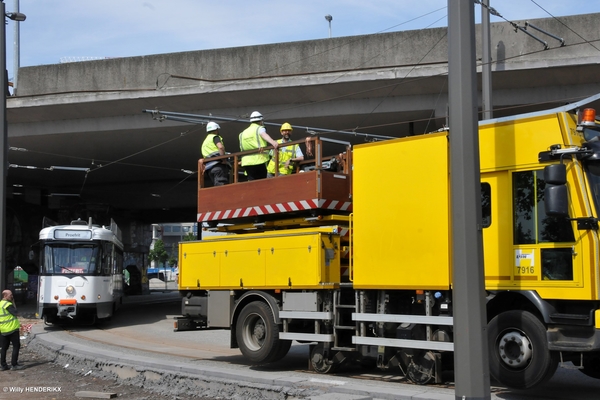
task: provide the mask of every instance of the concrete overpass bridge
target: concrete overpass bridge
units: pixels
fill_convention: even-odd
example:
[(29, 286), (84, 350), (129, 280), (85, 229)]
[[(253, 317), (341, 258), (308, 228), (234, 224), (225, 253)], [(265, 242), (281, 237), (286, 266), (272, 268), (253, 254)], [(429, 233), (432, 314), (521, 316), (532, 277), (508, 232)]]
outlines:
[[(400, 137), (433, 131), (447, 124), (447, 28), (438, 28), (361, 36), (92, 61), (20, 68), (18, 92), (7, 100), (8, 136), (8, 190), (7, 245), (14, 250), (7, 255), (8, 266), (26, 263), (25, 255), (36, 238), (42, 215), (64, 223), (75, 217), (116, 218), (124, 233), (129, 252), (146, 251), (150, 236), (149, 222), (189, 222), (195, 219), (197, 177), (183, 171), (196, 171), (200, 145), (205, 135), (204, 127), (169, 121), (159, 123), (141, 112), (144, 108), (229, 117), (240, 121), (219, 124), (228, 151), (238, 150), (238, 133), (245, 128), (249, 114), (258, 109), (267, 121), (344, 131), (323, 136), (358, 143), (366, 139), (351, 132)], [(508, 23), (491, 24), (494, 117), (553, 107), (600, 92), (600, 13), (529, 21), (534, 26), (564, 39), (564, 44), (529, 27), (529, 31), (548, 43), (548, 48)], [(50, 166), (88, 168), (89, 172), (61, 170)], [(394, 160), (377, 160), (382, 173)], [(295, 140), (308, 133), (295, 130)], [(271, 136), (278, 137), (278, 130), (270, 128)]]

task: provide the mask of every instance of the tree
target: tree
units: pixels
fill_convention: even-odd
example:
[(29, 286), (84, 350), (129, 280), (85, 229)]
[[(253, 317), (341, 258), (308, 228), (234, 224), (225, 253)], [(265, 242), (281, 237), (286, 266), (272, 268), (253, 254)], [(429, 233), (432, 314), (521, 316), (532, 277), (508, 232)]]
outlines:
[(150, 250), (148, 258), (152, 261), (156, 261), (163, 264), (163, 268), (166, 262), (169, 258), (169, 255), (165, 248), (164, 242), (160, 239), (155, 241), (153, 248)]
[(197, 240), (197, 239), (196, 235), (192, 232), (188, 232), (185, 236), (182, 237), (182, 241), (193, 241)]

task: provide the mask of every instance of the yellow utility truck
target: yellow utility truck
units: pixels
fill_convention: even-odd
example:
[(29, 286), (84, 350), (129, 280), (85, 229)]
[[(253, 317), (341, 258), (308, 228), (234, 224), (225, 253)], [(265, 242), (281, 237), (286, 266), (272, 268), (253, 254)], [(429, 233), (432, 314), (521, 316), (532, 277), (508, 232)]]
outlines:
[[(315, 166), (291, 175), (205, 188), (200, 174), (198, 197), (198, 222), (210, 230), (220, 230), (229, 234), (179, 244), (179, 289), (182, 295), (182, 317), (176, 321), (176, 329), (224, 328), (231, 329), (231, 345), (253, 363), (268, 363), (284, 358), (293, 341), (312, 343), (309, 359), (313, 370), (326, 374), (344, 363), (370, 363), (382, 369), (395, 369), (416, 383), (441, 382), (443, 370), (453, 368), (453, 338), (461, 334), (460, 327), (453, 327), (453, 291), (449, 151), (449, 137), (453, 132), (439, 132), (346, 147), (331, 163), (324, 164), (319, 139), (315, 139)], [(479, 129), (481, 173), (481, 198), (490, 367), (492, 377), (502, 385), (514, 388), (532, 388), (552, 377), (560, 362), (571, 362), (585, 374), (600, 379), (600, 246), (598, 234), (598, 216), (600, 208), (600, 126), (591, 107), (599, 104), (600, 95), (561, 108), (480, 122)], [(238, 155), (227, 155), (234, 163), (236, 181)]]

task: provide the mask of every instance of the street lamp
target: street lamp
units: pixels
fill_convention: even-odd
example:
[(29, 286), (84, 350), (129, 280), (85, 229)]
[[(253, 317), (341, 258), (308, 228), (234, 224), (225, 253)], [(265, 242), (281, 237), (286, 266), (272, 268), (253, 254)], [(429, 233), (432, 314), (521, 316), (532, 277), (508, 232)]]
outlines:
[[(6, 57), (6, 24), (4, 20), (0, 32), (0, 65), (3, 71), (0, 77), (0, 128), (2, 131), (2, 140), (0, 140), (0, 217), (0, 291), (6, 288), (6, 280), (7, 276), (5, 242), (6, 244), (6, 179), (8, 164), (7, 149), (8, 151), (7, 129), (6, 110), (7, 84)], [(0, 0), (0, 13), (6, 18), (19, 22), (26, 19), (25, 15), (17, 12), (13, 13), (6, 13), (4, 1)]]
[[(17, 91), (18, 83), (18, 74), (20, 66), (20, 23), (14, 23), (13, 38), (13, 91), (13, 95), (16, 95)], [(19, 13), (20, 9), (20, 0), (14, 0), (14, 12)], [(23, 15), (23, 20), (25, 19)]]
[(329, 25), (329, 38), (331, 38), (331, 23), (332, 19), (333, 19), (331, 15), (330, 16), (329, 14), (325, 16), (325, 19), (328, 21)]

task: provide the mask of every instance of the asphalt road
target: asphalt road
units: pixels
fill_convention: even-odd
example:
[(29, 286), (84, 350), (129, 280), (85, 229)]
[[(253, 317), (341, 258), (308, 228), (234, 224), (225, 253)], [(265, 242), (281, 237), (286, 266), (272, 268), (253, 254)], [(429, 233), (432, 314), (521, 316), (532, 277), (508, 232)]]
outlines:
[[(320, 375), (307, 371), (308, 345), (294, 343), (288, 355), (280, 362), (267, 366), (257, 367), (248, 364), (237, 349), (229, 349), (229, 330), (210, 330), (179, 332), (173, 332), (173, 319), (180, 314), (180, 300), (177, 292), (165, 292), (137, 298), (130, 297), (111, 322), (101, 327), (71, 326), (65, 328), (45, 327), (40, 323), (36, 328), (38, 337), (51, 337), (58, 343), (82, 344), (90, 353), (106, 354), (110, 351), (118, 352), (126, 359), (134, 360), (142, 356), (145, 360), (152, 359), (156, 364), (181, 366), (182, 372), (186, 368), (200, 368), (206, 371), (212, 371), (213, 376), (239, 376), (240, 382), (246, 380), (257, 382), (281, 379), (302, 381), (303, 385), (316, 388), (315, 397), (320, 391), (334, 389), (339, 392), (359, 393), (349, 387), (368, 387), (387, 388), (382, 393), (374, 396), (378, 398), (415, 398), (455, 399), (452, 384), (420, 386), (409, 383), (404, 378), (389, 371), (385, 372), (353, 368), (348, 368), (335, 375)], [(556, 374), (547, 384), (529, 391), (516, 391), (499, 387), (492, 387), (492, 398), (510, 400), (542, 399), (547, 400), (597, 400), (600, 396), (600, 381), (588, 377), (574, 369), (560, 368)], [(293, 392), (287, 398), (302, 397), (301, 393)], [(211, 393), (216, 397), (224, 396), (222, 392)]]

